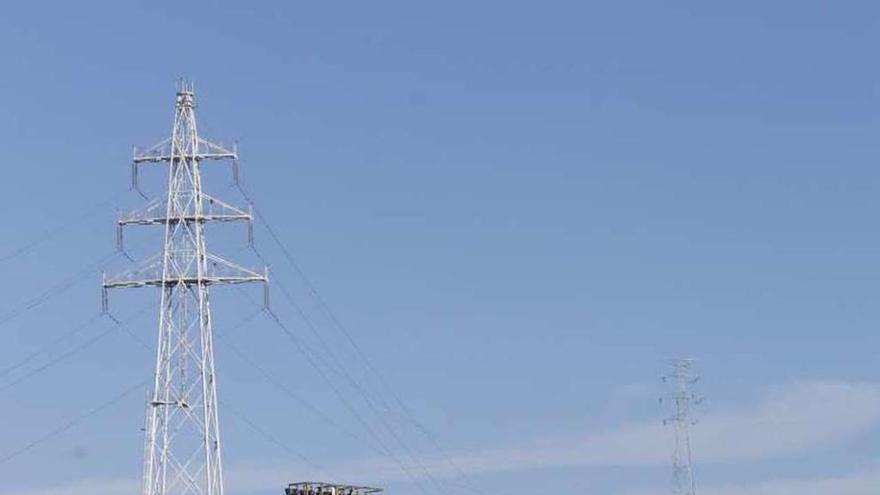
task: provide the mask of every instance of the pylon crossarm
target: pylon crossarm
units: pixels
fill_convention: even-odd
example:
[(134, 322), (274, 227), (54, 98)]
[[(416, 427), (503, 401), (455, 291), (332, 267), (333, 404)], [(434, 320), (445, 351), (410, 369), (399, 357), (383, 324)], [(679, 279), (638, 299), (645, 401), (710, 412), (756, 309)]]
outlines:
[(132, 269), (116, 274), (104, 275), (103, 285), (104, 289), (117, 288), (155, 286), (161, 285), (163, 264), (162, 255), (155, 255), (139, 263), (139, 264)]
[(182, 221), (187, 222), (211, 222), (252, 221), (252, 216), (250, 212), (231, 205), (211, 196), (203, 193), (201, 214), (197, 216), (193, 214), (167, 218), (167, 198), (157, 198), (150, 201), (142, 208), (121, 213), (118, 219), (118, 225), (163, 225)]
[(198, 139), (199, 146), (203, 154), (216, 157), (234, 159), (238, 158), (236, 152), (227, 148), (221, 143), (215, 143), (199, 136)]
[(256, 270), (242, 267), (212, 254), (207, 255), (206, 273), (200, 276), (196, 273), (195, 269), (172, 276), (163, 277), (163, 261), (160, 256), (154, 256), (133, 269), (114, 275), (105, 276), (103, 285), (105, 289), (117, 288), (166, 287), (180, 285), (206, 285), (229, 284), (256, 282), (266, 282), (268, 278), (266, 271), (261, 273)]
[[(153, 146), (142, 151), (135, 148), (133, 159), (134, 164), (147, 162), (148, 163), (168, 162), (173, 159), (181, 159), (182, 155), (176, 155), (172, 153), (171, 144), (171, 139), (166, 139)], [(187, 154), (186, 159), (205, 160), (221, 160), (226, 159), (237, 160), (238, 157), (235, 151), (227, 149), (224, 145), (212, 142), (203, 138), (197, 138), (198, 148), (196, 152), (191, 154)]]
[(255, 270), (242, 267), (220, 257), (212, 254), (208, 254), (207, 259), (208, 277), (214, 279), (226, 281), (226, 283), (246, 282), (257, 281), (265, 282), (269, 279), (265, 270), (261, 273)]
[(170, 150), (171, 137), (168, 137), (156, 144), (144, 150), (139, 150), (136, 146), (133, 151), (133, 161), (136, 163), (140, 161), (148, 161), (152, 158), (168, 154)]

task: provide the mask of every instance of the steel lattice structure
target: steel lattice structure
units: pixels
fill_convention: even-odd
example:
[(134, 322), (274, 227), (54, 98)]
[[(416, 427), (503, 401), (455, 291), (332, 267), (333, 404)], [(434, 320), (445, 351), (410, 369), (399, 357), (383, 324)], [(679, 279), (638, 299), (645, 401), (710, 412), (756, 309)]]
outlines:
[(221, 448), (209, 289), (209, 285), (267, 281), (266, 273), (243, 268), (206, 251), (205, 224), (214, 221), (253, 221), (250, 211), (234, 207), (205, 194), (202, 189), (201, 164), (208, 160), (237, 160), (237, 152), (199, 137), (196, 123), (194, 93), (191, 85), (182, 82), (176, 94), (174, 122), (171, 137), (144, 151), (135, 150), (133, 160), (133, 184), (137, 188), (137, 173), (139, 165), (151, 163), (167, 164), (168, 170), (167, 193), (164, 198), (149, 202), (144, 208), (119, 215), (118, 228), (128, 225), (163, 225), (165, 231), (163, 252), (130, 271), (104, 278), (105, 300), (107, 288), (160, 287), (161, 294), (155, 376), (150, 400), (147, 405), (142, 495), (223, 495)]
[(664, 377), (664, 381), (669, 380), (673, 381), (675, 389), (671, 398), (674, 403), (675, 409), (674, 415), (663, 421), (665, 425), (674, 425), (674, 442), (672, 491), (673, 495), (696, 495), (690, 439), (690, 426), (696, 423), (691, 419), (691, 406), (702, 401), (690, 392), (690, 387), (700, 379), (691, 374), (693, 361), (689, 359), (675, 359), (672, 364), (673, 371), (671, 375)]
[(322, 482), (298, 482), (289, 484), (285, 491), (285, 495), (373, 495), (382, 492), (382, 489), (371, 487)]

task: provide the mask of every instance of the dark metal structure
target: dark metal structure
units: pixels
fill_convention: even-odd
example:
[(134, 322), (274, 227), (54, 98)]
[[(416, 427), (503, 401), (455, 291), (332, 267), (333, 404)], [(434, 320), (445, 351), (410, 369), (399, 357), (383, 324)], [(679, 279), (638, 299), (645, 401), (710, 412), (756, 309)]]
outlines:
[(366, 495), (378, 493), (383, 490), (378, 488), (322, 482), (297, 482), (289, 484), (285, 491), (285, 495)]

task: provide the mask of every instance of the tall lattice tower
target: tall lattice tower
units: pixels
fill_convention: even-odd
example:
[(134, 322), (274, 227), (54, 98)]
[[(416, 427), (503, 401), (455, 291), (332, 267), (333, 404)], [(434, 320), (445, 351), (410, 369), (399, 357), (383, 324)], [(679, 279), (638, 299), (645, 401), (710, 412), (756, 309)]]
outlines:
[(174, 122), (171, 137), (144, 151), (135, 150), (133, 160), (133, 183), (136, 188), (139, 165), (151, 163), (167, 164), (168, 170), (167, 193), (141, 209), (122, 214), (118, 220), (119, 229), (127, 225), (164, 225), (164, 246), (161, 254), (147, 260), (128, 272), (104, 278), (105, 305), (107, 288), (158, 286), (161, 290), (155, 375), (151, 396), (147, 404), (143, 477), (143, 495), (223, 495), (221, 449), (209, 290), (209, 285), (266, 281), (266, 274), (243, 268), (206, 251), (205, 224), (212, 221), (253, 221), (249, 211), (231, 206), (203, 192), (200, 166), (207, 160), (237, 160), (236, 152), (198, 136), (195, 114), (195, 101), (192, 85), (180, 83), (176, 96)]
[(695, 422), (691, 417), (691, 407), (702, 402), (690, 390), (691, 386), (700, 379), (692, 374), (693, 361), (689, 359), (675, 359), (672, 364), (672, 373), (664, 378), (664, 381), (672, 381), (674, 385), (674, 391), (671, 397), (675, 409), (674, 415), (664, 421), (664, 425), (672, 425), (674, 429), (674, 445), (672, 491), (673, 495), (696, 495), (690, 440), (690, 428)]

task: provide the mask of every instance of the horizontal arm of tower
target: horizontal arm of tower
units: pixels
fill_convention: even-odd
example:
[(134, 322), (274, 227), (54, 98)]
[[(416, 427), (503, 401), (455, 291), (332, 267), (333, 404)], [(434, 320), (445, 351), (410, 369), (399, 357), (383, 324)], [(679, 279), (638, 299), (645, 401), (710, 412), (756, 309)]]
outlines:
[(188, 285), (186, 286), (201, 285), (235, 284), (255, 282), (263, 282), (267, 281), (267, 277), (263, 275), (248, 277), (183, 277), (164, 280), (160, 279), (128, 280), (117, 280), (107, 279), (104, 284), (104, 288), (110, 289), (115, 288), (169, 287), (180, 285)]
[[(216, 154), (196, 153), (198, 154), (188, 155), (198, 161), (207, 160), (237, 159), (237, 155), (232, 153), (226, 154)], [(134, 157), (134, 163), (155, 162), (165, 162), (170, 161), (174, 158), (181, 158), (180, 156), (174, 157), (170, 155), (159, 155), (161, 156), (143, 157)]]
[[(145, 150), (141, 150), (135, 149), (133, 159), (134, 164), (149, 162), (167, 162), (172, 160), (181, 158), (181, 156), (172, 154), (171, 138), (167, 138), (159, 143)], [(224, 145), (212, 142), (202, 138), (198, 138), (198, 149), (186, 156), (198, 160), (221, 160), (225, 159), (238, 160), (237, 153), (233, 150), (228, 149)]]
[(139, 209), (121, 213), (118, 219), (118, 225), (163, 225), (167, 223), (184, 222), (197, 222), (201, 223), (210, 222), (252, 221), (253, 217), (251, 212), (228, 204), (206, 194), (202, 194), (202, 209), (201, 214), (197, 216), (193, 213), (176, 216), (169, 218), (167, 214), (167, 198), (157, 198), (149, 202), (143, 207)]
[(103, 285), (104, 289), (119, 288), (164, 287), (180, 285), (203, 285), (236, 284), (254, 282), (268, 282), (268, 269), (262, 272), (242, 267), (217, 256), (208, 254), (207, 258), (206, 269), (204, 273), (198, 274), (194, 267), (180, 269), (176, 263), (170, 263), (167, 270), (161, 257), (157, 256), (150, 259), (133, 269), (119, 274), (104, 276)]

